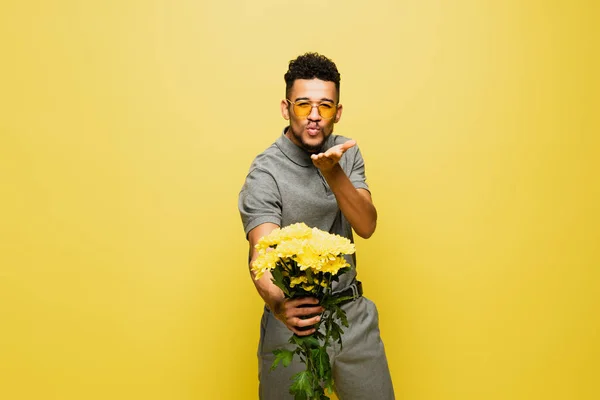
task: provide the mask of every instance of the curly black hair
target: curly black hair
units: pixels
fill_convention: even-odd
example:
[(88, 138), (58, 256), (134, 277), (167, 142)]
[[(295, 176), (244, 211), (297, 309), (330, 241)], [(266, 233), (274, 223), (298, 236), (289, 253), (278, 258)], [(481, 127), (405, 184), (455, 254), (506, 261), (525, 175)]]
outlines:
[(294, 60), (290, 60), (288, 70), (284, 76), (286, 84), (286, 97), (288, 96), (293, 84), (296, 79), (312, 79), (316, 78), (321, 80), (334, 82), (339, 98), (340, 82), (340, 75), (334, 62), (328, 58), (315, 52), (309, 52), (299, 56)]

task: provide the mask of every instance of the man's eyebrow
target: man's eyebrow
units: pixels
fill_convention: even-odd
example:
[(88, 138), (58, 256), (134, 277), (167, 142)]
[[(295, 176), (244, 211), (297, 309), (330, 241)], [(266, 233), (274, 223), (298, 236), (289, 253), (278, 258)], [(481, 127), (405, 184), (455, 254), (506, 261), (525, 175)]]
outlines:
[[(294, 100), (295, 102), (297, 101), (306, 100), (310, 101), (310, 98), (306, 97), (299, 97)], [(325, 101), (334, 103), (334, 100), (333, 100), (329, 98), (321, 98), (320, 101)]]

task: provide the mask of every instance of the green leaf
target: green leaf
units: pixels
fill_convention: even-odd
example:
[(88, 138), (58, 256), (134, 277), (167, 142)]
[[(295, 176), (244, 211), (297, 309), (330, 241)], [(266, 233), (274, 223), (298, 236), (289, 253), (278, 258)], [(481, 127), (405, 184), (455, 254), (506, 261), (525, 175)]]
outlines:
[(327, 380), (324, 382), (325, 386), (325, 388), (330, 394), (335, 392), (335, 388), (334, 383), (332, 376), (329, 376)]
[(328, 309), (332, 306), (331, 305), (335, 303), (335, 298), (326, 295), (326, 296), (323, 297), (320, 302), (320, 305), (326, 309)]
[(334, 306), (335, 310), (336, 317), (340, 319), (341, 321), (343, 326), (348, 327), (350, 327), (349, 326), (345, 311), (340, 308), (340, 307), (336, 305)]
[(298, 392), (300, 393), (296, 393), (294, 397), (294, 400), (312, 400), (307, 397), (306, 393), (302, 392)]
[(340, 297), (332, 297), (331, 303), (332, 305), (336, 305), (340, 303), (345, 301), (354, 299), (354, 297), (352, 296), (344, 296)]
[(332, 321), (331, 328), (331, 336), (333, 340), (338, 342), (338, 344), (342, 345), (342, 339), (341, 335), (344, 333), (340, 326), (336, 323)]
[(291, 337), (289, 342), (296, 345), (301, 346), (308, 345), (309, 348), (315, 347), (319, 347), (319, 342), (315, 336), (311, 334), (311, 335), (304, 336), (300, 336), (294, 335)]
[(295, 352), (284, 349), (278, 349), (273, 351), (274, 356), (275, 354), (275, 359), (270, 369), (271, 371), (275, 369), (280, 362), (281, 362), (284, 367), (287, 367), (291, 363), (294, 353)]
[(288, 289), (284, 282), (284, 277), (279, 267), (275, 267), (271, 272), (273, 277), (272, 282), (284, 292), (287, 296), (287, 297), (291, 297)]
[[(325, 336), (326, 335), (319, 331), (316, 331), (316, 332), (312, 334), (318, 340), (324, 340)], [(315, 325), (316, 326), (319, 324)]]
[(331, 337), (334, 341), (338, 341), (339, 343), (340, 337), (340, 330), (338, 326), (336, 325), (332, 325), (331, 330)]
[(302, 371), (292, 376), (293, 382), (290, 388), (290, 394), (296, 395), (302, 393), (303, 393), (309, 398), (313, 397), (314, 391), (312, 385), (313, 378), (312, 374), (308, 371)]
[(324, 347), (320, 347), (319, 349), (316, 349), (316, 354), (314, 354), (314, 358), (316, 362), (317, 367), (319, 376), (323, 381), (327, 382), (328, 378), (331, 377), (331, 367), (329, 355)]
[(312, 271), (310, 268), (306, 270), (305, 271), (308, 282), (310, 285), (314, 284), (314, 280)]

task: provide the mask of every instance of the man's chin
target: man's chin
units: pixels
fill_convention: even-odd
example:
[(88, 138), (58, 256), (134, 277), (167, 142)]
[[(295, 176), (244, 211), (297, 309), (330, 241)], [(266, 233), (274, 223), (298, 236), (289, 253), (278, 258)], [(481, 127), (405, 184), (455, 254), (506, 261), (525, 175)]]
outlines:
[(302, 145), (305, 150), (310, 153), (319, 153), (322, 147), (324, 140), (321, 138), (317, 139), (319, 140), (315, 140), (307, 141), (303, 139), (302, 141)]
[(319, 153), (326, 138), (321, 130), (320, 135), (312, 136), (305, 132), (297, 133), (290, 129), (291, 130), (286, 131), (286, 135), (295, 143), (300, 147), (306, 151), (310, 153)]

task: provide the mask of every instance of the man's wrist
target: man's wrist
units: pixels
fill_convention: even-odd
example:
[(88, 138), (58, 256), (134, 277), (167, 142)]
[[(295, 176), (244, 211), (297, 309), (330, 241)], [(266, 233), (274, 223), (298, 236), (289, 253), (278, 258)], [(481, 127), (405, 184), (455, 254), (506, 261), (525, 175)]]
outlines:
[(324, 178), (330, 183), (336, 179), (341, 175), (339, 174), (346, 175), (338, 162), (334, 166), (327, 170), (320, 170)]
[(279, 297), (272, 296), (264, 300), (267, 306), (274, 314), (278, 314), (280, 312), (282, 304), (285, 299), (283, 296)]

